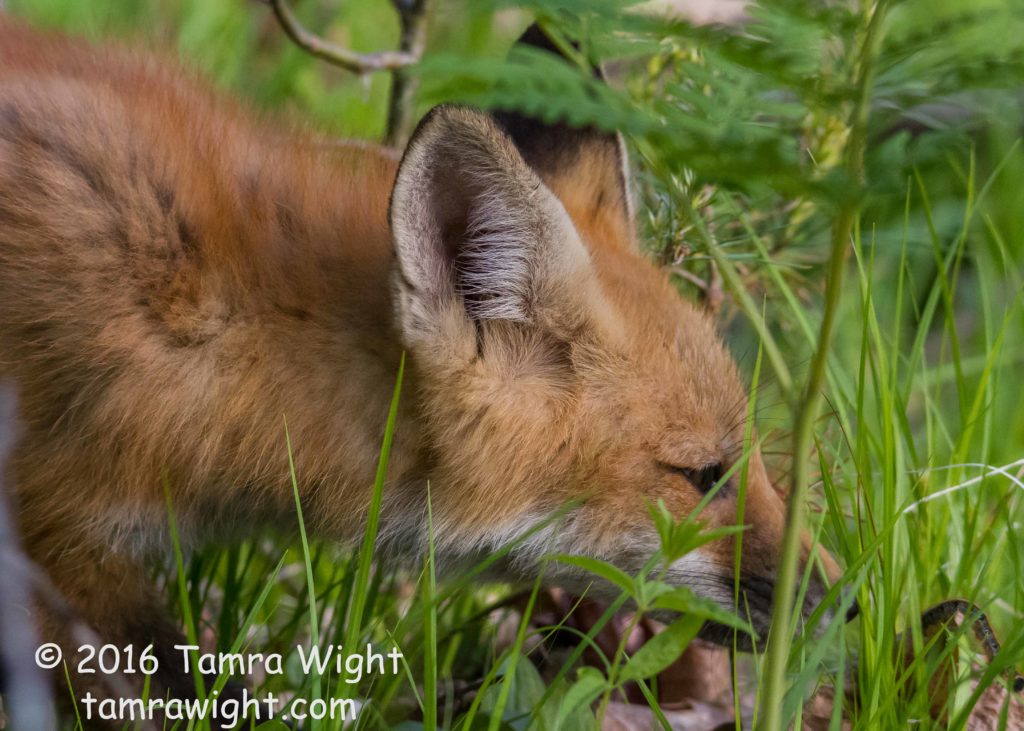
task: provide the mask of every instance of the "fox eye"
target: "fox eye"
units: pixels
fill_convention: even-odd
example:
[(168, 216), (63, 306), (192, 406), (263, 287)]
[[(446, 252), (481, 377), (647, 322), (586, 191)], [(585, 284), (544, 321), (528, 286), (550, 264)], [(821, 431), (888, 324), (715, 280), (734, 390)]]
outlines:
[(696, 489), (703, 494), (707, 494), (722, 478), (725, 471), (721, 462), (714, 463), (695, 468), (691, 467), (684, 467), (662, 462), (662, 466), (669, 471), (683, 476)]

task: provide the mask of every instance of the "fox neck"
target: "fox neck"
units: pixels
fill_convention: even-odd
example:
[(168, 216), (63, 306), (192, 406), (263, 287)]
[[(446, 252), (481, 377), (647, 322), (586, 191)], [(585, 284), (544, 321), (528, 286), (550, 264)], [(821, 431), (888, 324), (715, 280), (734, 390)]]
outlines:
[[(192, 447), (165, 460), (183, 526), (194, 525), (198, 534), (244, 533), (253, 522), (286, 525), (296, 517), (293, 472), (304, 523), (311, 532), (345, 541), (359, 538), (365, 523), (403, 348), (394, 323), (391, 282), (393, 257), (387, 221), (387, 204), (396, 161), (372, 148), (280, 149), (261, 165), (259, 177), (249, 186), (245, 209), (239, 207), (232, 239), (245, 243), (230, 255), (229, 274), (203, 286), (238, 322), (196, 349), (217, 373), (218, 388), (202, 383), (203, 393), (218, 392), (217, 403), (177, 419), (190, 427), (181, 439)], [(384, 525), (391, 513), (406, 512), (415, 501), (425, 505), (425, 482), (431, 471), (418, 414), (415, 364), (407, 361), (386, 479)]]

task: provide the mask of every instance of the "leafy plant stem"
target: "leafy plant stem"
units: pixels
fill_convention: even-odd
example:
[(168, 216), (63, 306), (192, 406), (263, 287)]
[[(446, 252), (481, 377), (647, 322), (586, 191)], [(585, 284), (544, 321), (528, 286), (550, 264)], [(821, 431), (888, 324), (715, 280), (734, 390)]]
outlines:
[[(787, 500), (786, 526), (778, 569), (772, 616), (773, 627), (763, 667), (764, 690), (760, 728), (766, 731), (780, 731), (783, 727), (782, 711), (787, 682), (787, 664), (792, 638), (791, 626), (794, 598), (791, 588), (795, 585), (810, 467), (807, 457), (820, 407), (832, 332), (838, 315), (849, 243), (857, 231), (861, 199), (860, 194), (849, 197), (842, 203), (832, 229), (823, 314), (817, 346), (811, 362), (805, 390), (796, 408), (793, 450), (794, 459), (790, 493)], [(849, 139), (846, 150), (846, 166), (851, 180), (860, 186), (864, 177), (864, 154), (874, 66), (884, 15), (884, 3), (865, 3), (863, 11), (866, 25), (861, 44), (856, 83), (857, 93), (851, 113)]]

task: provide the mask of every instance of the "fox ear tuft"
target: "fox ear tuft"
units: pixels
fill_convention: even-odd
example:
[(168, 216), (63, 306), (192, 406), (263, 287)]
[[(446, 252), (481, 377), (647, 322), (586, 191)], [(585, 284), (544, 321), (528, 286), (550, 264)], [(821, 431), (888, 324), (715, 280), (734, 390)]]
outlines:
[(564, 294), (567, 285), (593, 279), (589, 256), (560, 202), (525, 163), (516, 148), (486, 114), (467, 108), (441, 105), (425, 117), (411, 139), (400, 167), (392, 195), (390, 218), (397, 260), (397, 280), (401, 325), (408, 339), (417, 337), (457, 307), (468, 320), (479, 323), (498, 321), (545, 325), (572, 317), (572, 304)]
[[(496, 111), (492, 115), (498, 125), (513, 141), (525, 160), (566, 205), (573, 216), (599, 213), (612, 219), (608, 222), (618, 226), (632, 238), (633, 207), (628, 159), (624, 143), (620, 134), (603, 131), (595, 127), (573, 127), (563, 122), (546, 123), (540, 119), (517, 112)], [(516, 46), (531, 48), (564, 58), (540, 26), (536, 24), (529, 27), (518, 40)], [(599, 67), (595, 67), (594, 76), (603, 81), (604, 75)]]

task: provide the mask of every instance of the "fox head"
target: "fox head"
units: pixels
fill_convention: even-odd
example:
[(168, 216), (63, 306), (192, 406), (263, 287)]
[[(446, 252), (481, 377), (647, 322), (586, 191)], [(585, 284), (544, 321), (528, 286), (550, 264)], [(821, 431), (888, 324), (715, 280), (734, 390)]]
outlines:
[[(608, 560), (628, 572), (638, 572), (660, 543), (647, 506), (660, 500), (677, 519), (691, 514), (705, 495), (743, 457), (747, 398), (737, 368), (707, 315), (680, 296), (665, 274), (643, 256), (635, 236), (623, 149), (615, 135), (540, 123), (512, 114), (489, 115), (467, 108), (442, 105), (425, 117), (408, 146), (393, 190), (390, 216), (397, 261), (394, 278), (398, 326), (415, 372), (423, 424), (429, 444), (434, 530), (440, 548), (461, 555), (484, 553), (523, 533), (567, 502), (579, 501), (562, 522), (523, 543), (513, 554), (510, 572), (536, 572), (535, 560), (552, 548)], [(785, 509), (756, 450), (748, 459), (741, 562), (741, 608), (762, 637), (767, 633)], [(735, 543), (724, 538), (706, 545), (670, 566), (667, 579), (733, 609)], [(739, 470), (735, 470), (697, 517), (710, 527), (736, 525)], [(808, 614), (824, 594), (825, 584), (815, 570), (803, 609)], [(832, 582), (840, 572), (830, 556), (818, 548), (813, 559)], [(551, 567), (545, 576), (571, 586), (587, 580)], [(803, 563), (812, 560), (811, 541), (804, 539)]]

